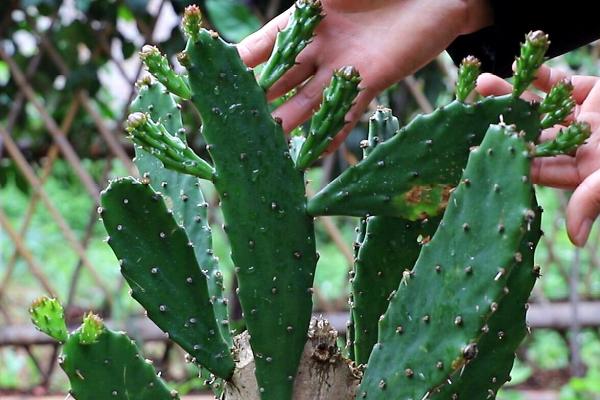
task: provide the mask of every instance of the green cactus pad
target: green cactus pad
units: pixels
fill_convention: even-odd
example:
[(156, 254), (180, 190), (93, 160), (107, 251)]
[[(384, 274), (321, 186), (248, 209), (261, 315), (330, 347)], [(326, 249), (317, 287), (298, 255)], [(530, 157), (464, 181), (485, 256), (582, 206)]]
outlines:
[(91, 312), (90, 312), (84, 316), (82, 324), (80, 328), (80, 334), (79, 336), (80, 344), (85, 345), (89, 345), (95, 343), (104, 330), (105, 329), (104, 324), (101, 318)]
[[(497, 310), (499, 301), (504, 297), (507, 280), (526, 230), (535, 214), (530, 208), (533, 200), (533, 189), (529, 181), (530, 157), (526, 142), (509, 127), (498, 125), (491, 125), (480, 147), (472, 151), (460, 184), (449, 199), (449, 206), (432, 240), (424, 246), (409, 279), (401, 283), (380, 323), (379, 341), (373, 350), (356, 399), (423, 399), (434, 389), (445, 384), (446, 378), (476, 356), (482, 329), (492, 313)], [(482, 205), (486, 206), (486, 213), (480, 211)]]
[(525, 42), (521, 44), (520, 54), (517, 58), (514, 76), (513, 91), (513, 96), (518, 97), (525, 91), (535, 78), (538, 70), (545, 60), (545, 55), (550, 43), (547, 35), (541, 31), (528, 32), (525, 38)]
[(542, 128), (548, 128), (563, 122), (568, 115), (572, 113), (576, 104), (573, 96), (573, 86), (569, 80), (563, 80), (554, 85), (548, 94), (540, 104), (539, 111), (541, 114), (545, 114), (542, 119), (541, 124)]
[(78, 330), (71, 335), (65, 344), (59, 362), (69, 379), (71, 387), (70, 393), (77, 400), (167, 400), (179, 399), (177, 392), (170, 390), (156, 374), (153, 367), (149, 361), (143, 359), (134, 343), (123, 333), (117, 333), (105, 328), (98, 335), (93, 343), (83, 344), (82, 331)]
[(198, 362), (219, 377), (229, 378), (233, 371), (234, 363), (227, 343), (222, 336), (209, 295), (206, 276), (196, 261), (193, 246), (183, 228), (177, 224), (172, 212), (168, 210), (162, 196), (154, 191), (149, 185), (141, 184), (130, 178), (113, 181), (103, 193), (101, 200), (102, 207), (101, 216), (109, 236), (109, 243), (120, 262), (122, 274), (130, 285), (132, 297), (142, 304), (151, 319)]
[(591, 134), (591, 126), (586, 122), (577, 122), (559, 131), (554, 139), (538, 144), (535, 149), (534, 155), (537, 157), (542, 157), (555, 156), (563, 154), (567, 154), (573, 152), (587, 140)]
[(184, 99), (189, 100), (191, 96), (191, 92), (186, 78), (175, 73), (171, 68), (167, 59), (155, 46), (145, 45), (140, 53), (140, 57), (151, 74), (172, 93)]
[(185, 51), (193, 103), (201, 114), (203, 122), (202, 130), (216, 169), (214, 183), (219, 195), (239, 284), (239, 295), (256, 361), (256, 375), (262, 399), (291, 399), (293, 381), (304, 345), (312, 308), (312, 285), (316, 261), (313, 220), (306, 213), (306, 202), (302, 172), (295, 170), (281, 126), (271, 116), (263, 89), (256, 83), (253, 73), (243, 64), (235, 47), (224, 42), (214, 33), (202, 30), (195, 34), (197, 41), (189, 40)]
[(441, 213), (444, 209), (452, 188), (457, 184), (468, 157), (470, 147), (479, 145), (490, 123), (498, 123), (502, 115), (504, 122), (514, 124), (526, 133), (528, 140), (534, 140), (540, 132), (539, 116), (534, 105), (508, 95), (500, 97), (489, 97), (471, 105), (456, 101), (427, 115), (418, 116), (391, 139), (376, 147), (368, 157), (356, 165), (348, 169), (318, 193), (308, 204), (308, 212), (312, 215), (348, 215), (352, 216), (379, 215), (395, 216), (411, 220), (421, 219), (426, 215), (431, 217)]
[[(354, 325), (354, 360), (359, 364), (366, 364), (373, 347), (377, 343), (379, 319), (387, 308), (390, 294), (397, 289), (406, 271), (411, 271), (421, 249), (421, 244), (418, 240), (421, 235), (423, 243), (433, 234), (439, 223), (439, 219), (415, 222), (393, 217), (370, 217), (360, 225), (360, 235), (357, 242), (355, 257), (354, 274), (352, 281), (352, 318)], [(370, 119), (368, 140), (362, 143), (364, 157), (368, 156), (376, 146), (396, 134), (399, 128), (398, 120), (394, 117), (389, 109), (378, 109)]]
[(345, 117), (352, 106), (355, 99), (359, 92), (358, 86), (361, 80), (360, 76), (357, 70), (352, 67), (344, 67), (335, 72), (330, 84), (324, 91), (322, 104), (316, 114), (312, 117), (311, 126), (307, 138), (302, 147), (296, 161), (296, 165), (298, 169), (303, 170), (310, 166), (327, 148), (337, 133), (341, 130), (345, 123)]
[(519, 252), (521, 256), (515, 263), (507, 282), (508, 294), (498, 304), (498, 309), (490, 318), (487, 323), (486, 333), (482, 336), (478, 344), (478, 355), (461, 372), (450, 377), (450, 384), (443, 386), (439, 392), (433, 393), (430, 399), (435, 400), (445, 400), (454, 398), (463, 399), (490, 399), (494, 398), (499, 388), (509, 380), (515, 357), (515, 353), (519, 345), (528, 332), (526, 320), (527, 302), (539, 273), (534, 267), (534, 253), (542, 233), (540, 227), (542, 210), (534, 199), (531, 210), (538, 210), (520, 246)]
[(478, 59), (472, 56), (467, 56), (462, 61), (459, 68), (456, 86), (456, 97), (458, 101), (464, 102), (470, 94), (475, 88), (477, 79), (480, 74), (481, 63)]
[(311, 41), (316, 28), (323, 17), (321, 0), (298, 0), (290, 17), (286, 28), (279, 32), (277, 36), (273, 52), (269, 59), (264, 66), (262, 70), (259, 82), (261, 87), (266, 90), (270, 87), (287, 71), (296, 64), (296, 58), (300, 53)]
[(353, 304), (352, 310), (355, 333), (355, 361), (359, 364), (366, 364), (372, 349), (378, 339), (378, 325), (380, 317), (386, 312), (390, 296), (397, 289), (406, 273), (412, 269), (421, 249), (421, 244), (418, 239), (422, 237), (424, 242), (434, 233), (439, 222), (439, 218), (422, 221), (409, 221), (404, 219), (392, 217), (370, 217), (367, 221), (367, 226), (365, 239), (360, 248), (355, 264), (355, 275), (352, 282)]
[[(208, 221), (207, 204), (201, 191), (199, 179), (190, 175), (180, 173), (164, 168), (162, 162), (145, 151), (137, 145), (135, 149), (136, 155), (134, 161), (145, 182), (149, 183), (152, 188), (163, 195), (168, 208), (172, 210), (177, 223), (185, 228), (187, 235), (193, 244), (197, 262), (208, 277), (208, 287), (211, 300), (223, 337), (231, 348), (233, 343), (230, 331), (226, 297), (224, 295), (223, 278), (218, 266), (218, 262), (212, 251), (212, 236)], [(146, 112), (150, 114), (153, 120), (160, 121), (169, 132), (174, 132), (181, 140), (185, 140), (185, 133), (178, 104), (160, 83), (153, 83), (146, 80), (139, 85), (139, 91), (131, 106), (132, 112)]]
[(36, 328), (60, 342), (65, 342), (68, 334), (64, 314), (63, 308), (59, 301), (53, 298), (42, 297), (33, 302), (29, 311), (32, 321), (36, 327)]
[(125, 129), (130, 135), (131, 140), (136, 144), (141, 147), (160, 160), (166, 167), (184, 174), (189, 174), (203, 179), (212, 180), (214, 172), (212, 166), (197, 155), (187, 144), (185, 140), (168, 131), (162, 122), (155, 122), (148, 113), (135, 112), (130, 114), (127, 120)]

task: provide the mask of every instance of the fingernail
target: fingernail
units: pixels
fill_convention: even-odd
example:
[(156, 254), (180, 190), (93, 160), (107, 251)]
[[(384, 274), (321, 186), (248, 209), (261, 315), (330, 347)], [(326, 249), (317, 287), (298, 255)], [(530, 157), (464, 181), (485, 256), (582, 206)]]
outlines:
[(588, 218), (584, 220), (581, 224), (577, 233), (575, 236), (575, 245), (580, 246), (578, 247), (583, 247), (587, 241), (593, 222), (593, 220)]

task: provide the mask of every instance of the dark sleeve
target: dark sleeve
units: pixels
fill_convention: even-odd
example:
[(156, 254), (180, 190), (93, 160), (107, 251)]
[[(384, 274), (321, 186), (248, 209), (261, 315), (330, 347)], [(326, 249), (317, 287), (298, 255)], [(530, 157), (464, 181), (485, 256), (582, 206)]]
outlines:
[(577, 48), (600, 38), (600, 21), (595, 10), (597, 2), (588, 0), (572, 0), (556, 4), (552, 2), (537, 0), (490, 0), (494, 13), (494, 25), (471, 34), (460, 36), (446, 49), (457, 65), (466, 55), (475, 55), (482, 63), (482, 69), (504, 77), (511, 75), (511, 66), (519, 51), (519, 46), (527, 32), (541, 30), (548, 34), (551, 42), (548, 53), (548, 57), (554, 57)]

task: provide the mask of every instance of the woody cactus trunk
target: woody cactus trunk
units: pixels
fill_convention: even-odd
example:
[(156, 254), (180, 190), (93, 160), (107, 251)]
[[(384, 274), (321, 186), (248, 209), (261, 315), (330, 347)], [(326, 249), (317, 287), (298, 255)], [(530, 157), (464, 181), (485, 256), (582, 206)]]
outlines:
[[(347, 399), (491, 399), (508, 379), (517, 346), (526, 334), (526, 303), (540, 269), (534, 265), (534, 251), (539, 239), (541, 214), (529, 176), (531, 158), (572, 152), (589, 136), (589, 127), (576, 123), (563, 130), (554, 141), (534, 145), (542, 129), (560, 123), (572, 111), (571, 86), (564, 81), (539, 104), (519, 99), (544, 59), (549, 39), (541, 31), (528, 34), (518, 57), (513, 94), (467, 102), (479, 72), (479, 61), (469, 56), (460, 67), (455, 101), (401, 127), (389, 110), (380, 109), (371, 117), (369, 138), (363, 142), (364, 158), (307, 201), (304, 173), (322, 154), (345, 123), (345, 117), (359, 91), (360, 76), (352, 66), (336, 70), (305, 137), (295, 136), (289, 145), (279, 123), (272, 118), (264, 92), (295, 63), (296, 57), (309, 42), (323, 14), (319, 0), (298, 0), (287, 27), (279, 33), (273, 53), (259, 78), (242, 63), (235, 47), (221, 40), (217, 33), (202, 29), (199, 8), (187, 7), (182, 24), (188, 43), (178, 58), (188, 74), (176, 74), (158, 49), (146, 45), (140, 54), (152, 76), (142, 80), (126, 128), (137, 148), (135, 161), (141, 177), (116, 179), (103, 193), (99, 212), (133, 297), (146, 309), (148, 317), (189, 355), (188, 360), (210, 371), (217, 395), (226, 400)], [(125, 334), (111, 331), (96, 317), (88, 313), (80, 329), (68, 334), (59, 302), (42, 298), (30, 309), (35, 326), (65, 344), (61, 361), (76, 399), (162, 399), (179, 398), (151, 369)], [(325, 320), (311, 320), (313, 280), (318, 258), (313, 223), (315, 216), (340, 215), (360, 217), (352, 277), (346, 358), (338, 347), (337, 333)], [(207, 209), (198, 180), (210, 180), (218, 191), (238, 283), (246, 330), (233, 337), (218, 260), (213, 256)], [(199, 112), (211, 162), (203, 160), (188, 146), (179, 105), (185, 100)]]

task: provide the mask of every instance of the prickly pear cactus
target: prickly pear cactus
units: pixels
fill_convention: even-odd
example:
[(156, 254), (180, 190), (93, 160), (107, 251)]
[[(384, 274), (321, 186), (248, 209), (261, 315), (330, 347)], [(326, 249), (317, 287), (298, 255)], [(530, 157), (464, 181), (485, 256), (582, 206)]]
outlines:
[[(358, 364), (367, 364), (372, 348), (377, 342), (379, 320), (387, 308), (390, 297), (402, 281), (410, 278), (410, 273), (419, 254), (422, 243), (426, 242), (435, 231), (439, 222), (439, 218), (425, 219), (421, 221), (412, 221), (401, 218), (382, 216), (367, 217), (364, 225), (360, 227), (362, 231), (362, 238), (358, 240), (353, 275), (351, 280), (352, 290), (351, 309), (354, 335), (352, 339), (353, 359)], [(393, 136), (399, 129), (397, 120), (388, 109), (380, 109), (370, 118), (369, 137), (363, 144), (365, 158), (369, 155), (374, 147)]]
[[(571, 153), (589, 137), (589, 125), (576, 123), (568, 126), (550, 142), (534, 145), (542, 129), (562, 122), (574, 107), (571, 84), (561, 81), (541, 103), (528, 103), (519, 97), (534, 79), (548, 45), (548, 37), (539, 31), (528, 34), (517, 62), (513, 94), (471, 101), (480, 63), (468, 56), (459, 69), (455, 101), (400, 128), (389, 110), (377, 110), (371, 121), (362, 161), (347, 170), (307, 202), (304, 171), (320, 158), (345, 124), (345, 118), (360, 90), (360, 75), (352, 66), (336, 70), (305, 136), (297, 134), (288, 143), (279, 122), (272, 118), (265, 93), (295, 62), (297, 55), (308, 45), (324, 13), (319, 0), (298, 0), (287, 27), (279, 33), (273, 53), (259, 78), (243, 64), (235, 47), (221, 40), (217, 33), (203, 29), (199, 7), (188, 6), (181, 25), (188, 42), (177, 58), (187, 73), (177, 74), (157, 48), (145, 45), (140, 55), (151, 75), (141, 81), (125, 128), (134, 144), (140, 177), (115, 179), (102, 194), (100, 214), (132, 296), (145, 308), (149, 317), (198, 364), (226, 383), (221, 400), (303, 400), (491, 398), (508, 378), (516, 348), (525, 334), (525, 305), (539, 271), (533, 264), (534, 251), (540, 236), (540, 212), (529, 176), (531, 158)], [(30, 315), (38, 328), (65, 344), (63, 362), (75, 399), (157, 399), (177, 397), (156, 376), (129, 339), (106, 328), (100, 319), (89, 313), (80, 329), (68, 335), (59, 303), (46, 299), (35, 302)], [(317, 259), (313, 218), (320, 215), (360, 216), (350, 294), (349, 359), (344, 358), (337, 346), (337, 332), (325, 321), (311, 321), (313, 281)], [(212, 240), (199, 180), (213, 185), (218, 193), (235, 268), (246, 331), (232, 338), (221, 272), (212, 251)], [(198, 156), (187, 141), (180, 110), (183, 101), (202, 117), (202, 131), (210, 161)]]
[[(151, 363), (142, 357), (133, 341), (121, 332), (114, 332), (107, 328), (99, 317), (91, 313), (86, 315), (80, 328), (66, 335), (65, 321), (62, 315), (60, 303), (54, 299), (43, 298), (34, 302), (31, 308), (32, 322), (43, 332), (48, 333), (47, 320), (61, 326), (59, 331), (65, 333), (64, 340), (60, 339), (64, 343), (58, 363), (68, 376), (71, 387), (70, 394), (77, 400), (115, 399), (120, 400), (166, 400), (179, 399), (177, 392), (168, 388), (157, 375)], [(58, 340), (54, 333), (50, 335)]]
[[(409, 278), (401, 284), (392, 296), (387, 310), (380, 321), (378, 342), (373, 348), (358, 396), (371, 399), (395, 398), (400, 399), (421, 399), (438, 387), (444, 385), (447, 376), (460, 369), (476, 356), (482, 329), (492, 314), (497, 311), (500, 300), (506, 295), (505, 288), (522, 240), (535, 215), (535, 211), (531, 209), (533, 190), (528, 178), (531, 158), (526, 142), (513, 130), (505, 126), (491, 126), (480, 147), (472, 152), (460, 184), (449, 199), (449, 206), (434, 236), (423, 248)], [(486, 204), (486, 213), (481, 213), (480, 204)]]

